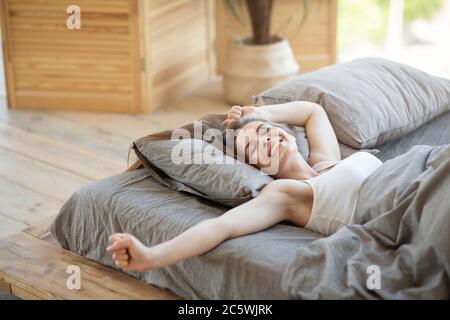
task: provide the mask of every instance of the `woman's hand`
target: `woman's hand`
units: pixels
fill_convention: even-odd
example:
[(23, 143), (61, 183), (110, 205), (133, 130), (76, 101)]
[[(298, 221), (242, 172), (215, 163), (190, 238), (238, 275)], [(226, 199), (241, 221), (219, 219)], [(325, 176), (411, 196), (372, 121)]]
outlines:
[(112, 253), (112, 257), (118, 267), (132, 271), (145, 271), (154, 268), (154, 263), (157, 257), (151, 252), (150, 248), (141, 243), (137, 238), (129, 234), (115, 233), (108, 239), (111, 245), (107, 248), (107, 252)]
[(242, 117), (246, 116), (251, 115), (258, 117), (258, 108), (254, 106), (242, 106), (234, 105), (228, 112), (227, 117), (224, 121), (223, 124), (226, 126), (235, 121), (239, 121)]

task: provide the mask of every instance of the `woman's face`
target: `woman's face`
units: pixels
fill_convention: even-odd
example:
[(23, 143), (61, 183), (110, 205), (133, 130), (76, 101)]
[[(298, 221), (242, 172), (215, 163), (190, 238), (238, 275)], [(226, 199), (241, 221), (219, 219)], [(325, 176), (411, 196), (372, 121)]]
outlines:
[(285, 168), (288, 162), (298, 151), (295, 139), (294, 137), (281, 128), (262, 121), (254, 121), (245, 125), (242, 129), (238, 130), (236, 138), (236, 149), (240, 159), (245, 159), (245, 162), (262, 169), (270, 175), (275, 176)]

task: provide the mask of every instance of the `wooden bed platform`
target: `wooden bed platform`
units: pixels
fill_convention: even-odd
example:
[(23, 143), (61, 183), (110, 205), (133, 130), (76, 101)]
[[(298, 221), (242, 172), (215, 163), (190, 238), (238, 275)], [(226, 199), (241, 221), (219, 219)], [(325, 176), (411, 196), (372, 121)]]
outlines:
[[(53, 220), (53, 217), (45, 220), (38, 225), (27, 229), (12, 236), (0, 240), (0, 291), (5, 291), (23, 299), (110, 299), (118, 300), (129, 299), (148, 299), (152, 300), (181, 299), (180, 297), (168, 291), (145, 283), (123, 273), (95, 262), (64, 249), (54, 240), (47, 230)], [(76, 265), (80, 267), (81, 273), (81, 289), (67, 289), (66, 282), (70, 274), (66, 272), (68, 265)]]

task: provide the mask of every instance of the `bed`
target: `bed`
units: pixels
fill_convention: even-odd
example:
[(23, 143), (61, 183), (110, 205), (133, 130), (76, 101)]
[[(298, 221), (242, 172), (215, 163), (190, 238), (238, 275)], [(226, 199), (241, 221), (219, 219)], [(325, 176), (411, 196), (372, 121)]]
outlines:
[[(262, 232), (226, 241), (210, 252), (162, 269), (130, 274), (141, 281), (169, 290), (182, 297), (190, 299), (301, 299), (448, 298), (450, 287), (449, 211), (450, 203), (445, 194), (450, 192), (450, 120), (449, 111), (405, 136), (377, 147), (380, 151), (375, 155), (385, 162), (382, 173), (365, 182), (357, 209), (361, 224), (343, 228), (333, 235), (325, 238), (316, 233), (285, 223), (279, 224)], [(51, 227), (52, 234), (64, 248), (107, 266), (117, 269), (106, 249), (108, 236), (115, 232), (132, 233), (147, 245), (154, 245), (171, 238), (204, 219), (215, 217), (226, 211), (225, 207), (201, 198), (169, 189), (157, 181), (144, 169), (137, 169), (89, 184), (75, 192), (62, 208)], [(381, 288), (368, 286), (371, 271), (378, 267), (381, 272)], [(389, 188), (382, 187), (389, 181)], [(430, 223), (430, 216), (436, 222)]]

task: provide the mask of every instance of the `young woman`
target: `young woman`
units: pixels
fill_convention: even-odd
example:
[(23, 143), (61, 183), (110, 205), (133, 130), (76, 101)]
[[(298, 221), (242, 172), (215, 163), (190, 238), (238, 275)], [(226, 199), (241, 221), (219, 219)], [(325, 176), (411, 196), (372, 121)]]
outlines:
[[(319, 104), (303, 101), (257, 107), (232, 107), (224, 124), (235, 131), (234, 147), (237, 153), (257, 167), (262, 167), (262, 159), (277, 163), (277, 172), (272, 175), (276, 180), (268, 184), (257, 197), (240, 206), (233, 208), (221, 216), (203, 221), (170, 240), (152, 247), (147, 247), (130, 234), (113, 234), (109, 239), (111, 244), (107, 249), (119, 267), (133, 271), (143, 271), (167, 266), (188, 258), (206, 253), (228, 239), (261, 231), (282, 221), (288, 221), (296, 225), (327, 235), (331, 234), (344, 225), (352, 224), (355, 207), (359, 190), (364, 179), (381, 165), (381, 161), (370, 153), (359, 152), (341, 161), (338, 142), (326, 113)], [(298, 151), (295, 139), (290, 133), (274, 123), (284, 123), (305, 127), (310, 150), (309, 158), (306, 162)]]

